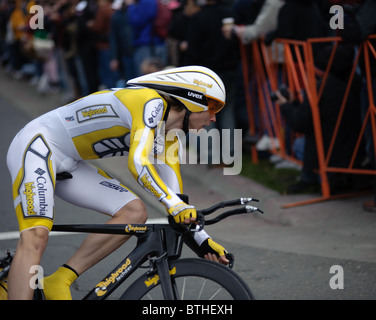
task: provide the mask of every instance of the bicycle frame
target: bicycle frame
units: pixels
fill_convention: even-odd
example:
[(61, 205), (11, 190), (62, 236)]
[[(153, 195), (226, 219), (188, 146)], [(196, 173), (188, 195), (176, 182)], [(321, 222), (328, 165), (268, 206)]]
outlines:
[(52, 228), (53, 231), (77, 232), (119, 234), (134, 236), (138, 238), (137, 245), (129, 255), (125, 258), (85, 296), (83, 300), (104, 300), (127, 279), (131, 276), (134, 271), (149, 259), (154, 262), (155, 270), (151, 269), (151, 276), (153, 271), (158, 272), (159, 277), (151, 278), (151, 281), (157, 282), (161, 280), (162, 289), (167, 300), (174, 298), (172, 287), (169, 280), (170, 272), (167, 261), (169, 259), (178, 259), (181, 254), (183, 242), (183, 234), (172, 229), (170, 225), (166, 224), (149, 224), (108, 225), (105, 224), (101, 225), (59, 225)]
[(168, 262), (170, 260), (178, 259), (181, 255), (183, 243), (183, 237), (186, 232), (200, 231), (205, 224), (209, 225), (220, 221), (232, 215), (239, 214), (249, 213), (257, 211), (263, 213), (260, 209), (248, 205), (244, 207), (225, 212), (213, 219), (208, 221), (204, 221), (204, 216), (212, 213), (221, 208), (238, 205), (244, 205), (251, 201), (258, 201), (257, 199), (249, 198), (238, 199), (219, 203), (210, 208), (202, 210), (197, 210), (200, 227), (193, 230), (188, 227), (175, 227), (171, 224), (129, 224), (113, 225), (109, 224), (79, 225), (57, 225), (53, 226), (52, 231), (95, 233), (114, 234), (131, 236), (135, 236), (138, 238), (136, 246), (129, 255), (125, 258), (82, 299), (85, 300), (101, 300), (105, 299), (138, 269), (142, 264), (148, 260), (150, 261), (150, 284), (156, 284), (160, 281), (164, 297), (167, 300), (178, 299), (172, 284), (170, 276), (175, 270), (170, 270)]

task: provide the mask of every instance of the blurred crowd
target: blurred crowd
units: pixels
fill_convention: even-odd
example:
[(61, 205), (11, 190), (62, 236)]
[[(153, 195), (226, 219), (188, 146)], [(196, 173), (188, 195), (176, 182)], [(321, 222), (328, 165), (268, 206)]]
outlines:
[[(267, 46), (275, 45), (274, 40), (278, 38), (301, 40), (317, 37), (341, 36), (344, 40), (337, 57), (337, 70), (331, 73), (329, 84), (338, 91), (344, 90), (357, 47), (368, 35), (376, 32), (374, 15), (376, 0), (86, 0), (0, 0), (0, 62), (5, 71), (13, 78), (28, 81), (42, 94), (61, 93), (65, 103), (104, 88), (125, 86), (127, 80), (137, 76), (172, 66), (201, 65), (211, 68), (223, 79), (228, 93), (227, 106), (218, 116), (216, 125), (218, 129), (243, 129), (245, 142), (254, 142), (248, 134), (249, 129), (240, 56), (240, 43), (247, 44), (262, 38)], [(296, 115), (296, 101), (284, 100), (284, 96), (278, 96), (287, 125), (293, 130), (302, 132), (306, 135), (304, 162), (302, 181), (318, 184), (318, 178), (313, 173), (317, 165), (317, 157), (312, 147), (315, 143), (312, 128), (309, 108), (299, 108), (307, 113)], [(364, 90), (364, 70), (359, 70), (359, 86), (354, 85), (350, 96), (346, 127), (342, 130), (344, 140), (350, 134), (353, 138), (360, 125), (354, 118), (354, 112), (359, 112), (359, 102), (368, 107), (367, 95)], [(339, 110), (341, 92), (325, 91), (329, 98), (323, 100), (322, 110), (335, 110), (326, 114), (322, 120), (328, 137), (332, 135), (334, 129), (332, 123)], [(345, 13), (345, 29), (332, 29), (330, 22), (333, 16), (329, 9), (334, 5), (341, 5)], [(329, 60), (327, 47), (317, 50), (318, 61)], [(343, 150), (339, 147), (336, 166), (344, 165)], [(305, 185), (300, 185), (294, 189), (299, 192)], [(374, 167), (374, 156), (369, 156)], [(277, 63), (283, 63), (283, 57)]]
[[(177, 66), (192, 64), (204, 65), (219, 73), (229, 84), (229, 93), (234, 92), (231, 84), (237, 81), (231, 78), (239, 68), (240, 62), (236, 33), (246, 44), (265, 35), (265, 41), (270, 45), (275, 38), (290, 38), (304, 40), (309, 37), (323, 36), (331, 34), (329, 26), (329, 6), (338, 3), (358, 3), (362, 1), (317, 0), (138, 0), (0, 0), (0, 60), (7, 72), (17, 79), (29, 78), (41, 93), (63, 91), (67, 101), (89, 94), (102, 88), (121, 86), (129, 79), (147, 72), (151, 72), (170, 65)], [(222, 18), (234, 17), (236, 28), (230, 29), (230, 35), (222, 32)]]

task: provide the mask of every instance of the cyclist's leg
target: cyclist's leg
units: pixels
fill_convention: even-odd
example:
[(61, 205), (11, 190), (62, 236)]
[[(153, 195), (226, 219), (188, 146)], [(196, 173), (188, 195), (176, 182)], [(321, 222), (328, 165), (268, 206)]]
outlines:
[(22, 232), (16, 250), (15, 256), (14, 256), (8, 278), (8, 300), (31, 300), (33, 296), (33, 289), (30, 282), (35, 273), (31, 271), (31, 267), (39, 265), (48, 240), (48, 235), (49, 231), (45, 228), (38, 227), (26, 230)]
[[(68, 265), (73, 268), (79, 274), (81, 274), (117, 249), (122, 245), (130, 238), (129, 236), (100, 234), (92, 234), (87, 237), (78, 250), (66, 263)], [(145, 223), (147, 218), (145, 206), (141, 200), (137, 199), (130, 202), (120, 209), (106, 224), (138, 224)]]
[[(68, 180), (60, 181), (57, 185), (55, 194), (64, 200), (76, 205), (103, 213), (113, 217), (106, 223), (111, 224), (126, 224), (143, 223), (147, 220), (147, 215), (145, 207), (141, 200), (126, 187), (103, 171), (85, 162), (81, 162), (74, 171), (71, 172), (73, 178)], [(118, 235), (94, 234), (87, 237), (78, 250), (65, 264), (71, 268), (79, 275), (104, 258), (123, 244), (130, 237)], [(45, 280), (45, 293), (47, 298), (58, 299), (55, 295), (48, 297), (49, 293), (47, 288), (51, 280), (57, 285), (61, 286), (60, 269), (59, 274), (53, 275)], [(65, 287), (66, 293), (59, 297), (69, 299), (69, 285)]]
[(9, 275), (9, 299), (31, 299), (33, 295), (33, 289), (30, 283), (31, 277), (35, 274), (30, 272), (30, 268), (35, 265), (39, 265), (40, 261), (48, 240), (48, 234), (53, 222), (53, 211), (54, 204), (53, 195), (55, 182), (54, 171), (54, 163), (52, 153), (44, 137), (41, 133), (37, 134), (30, 132), (30, 135), (19, 135), (13, 142), (9, 150), (7, 158), (8, 167), (12, 177), (13, 187), (13, 198), (20, 229), (21, 233), (16, 252)]
[[(109, 234), (94, 234), (88, 236), (81, 245), (80, 247), (68, 261), (54, 273), (44, 279), (44, 293), (47, 300), (72, 300), (70, 288), (71, 284), (85, 271), (106, 257), (126, 242), (130, 236), (113, 235)], [(145, 209), (141, 200), (137, 200), (132, 201), (119, 210), (107, 223), (110, 224), (126, 224), (145, 223), (146, 219)]]

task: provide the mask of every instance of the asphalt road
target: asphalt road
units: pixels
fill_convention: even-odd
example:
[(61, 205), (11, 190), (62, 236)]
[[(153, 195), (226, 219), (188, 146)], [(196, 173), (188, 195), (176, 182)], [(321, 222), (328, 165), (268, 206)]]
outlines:
[[(360, 202), (368, 198), (339, 200), (286, 210), (281, 208), (281, 204), (302, 199), (298, 197), (284, 197), (262, 187), (247, 179), (233, 176), (223, 177), (221, 170), (209, 170), (203, 165), (195, 167), (188, 165), (183, 167), (183, 176), (186, 183), (185, 192), (190, 193), (191, 201), (199, 207), (204, 207), (219, 201), (244, 196), (253, 196), (260, 199), (259, 206), (265, 211), (265, 215), (243, 216), (235, 217), (207, 229), (210, 235), (236, 256), (235, 271), (239, 273), (249, 285), (258, 300), (334, 300), (343, 299), (347, 300), (376, 299), (376, 215), (362, 211)], [(22, 126), (35, 116), (59, 104), (57, 97), (39, 97), (27, 83), (10, 80), (0, 72), (0, 126), (1, 130), (0, 151), (0, 202), (0, 251), (9, 248), (16, 248), (18, 227), (12, 204), (10, 178), (5, 164), (6, 151), (13, 137)], [(126, 245), (80, 277), (73, 286), (72, 294), (75, 299), (80, 299), (108, 273), (133, 247), (136, 240), (130, 240)], [(61, 235), (51, 237), (42, 262), (46, 274), (51, 273), (67, 260), (79, 246), (85, 235)], [(56, 223), (101, 223), (106, 221), (106, 217), (94, 212), (75, 207), (56, 198)], [(105, 169), (113, 173), (140, 195), (146, 201), (150, 219), (163, 218), (164, 212), (160, 205), (155, 206), (131, 178), (127, 172), (125, 159), (118, 158), (102, 163)], [(344, 289), (331, 289), (330, 284), (331, 278), (338, 273), (330, 273), (331, 266), (340, 266), (343, 271)], [(192, 256), (187, 250), (184, 255)]]

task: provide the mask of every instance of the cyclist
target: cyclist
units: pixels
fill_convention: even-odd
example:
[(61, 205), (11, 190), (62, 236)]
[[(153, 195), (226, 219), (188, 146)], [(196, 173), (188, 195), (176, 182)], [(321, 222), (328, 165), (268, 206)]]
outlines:
[[(147, 216), (144, 204), (132, 191), (108, 174), (84, 160), (128, 155), (128, 168), (142, 187), (164, 205), (177, 223), (190, 224), (196, 221), (197, 215), (194, 207), (183, 202), (177, 194), (183, 192), (177, 152), (165, 157), (160, 157), (163, 151), (179, 144), (178, 136), (172, 141), (159, 141), (157, 133), (164, 123), (166, 133), (174, 129), (200, 129), (216, 120), (215, 114), (224, 107), (226, 94), (223, 82), (212, 70), (198, 66), (188, 66), (161, 71), (130, 80), (126, 88), (105, 90), (90, 95), (38, 117), (25, 126), (15, 137), (8, 151), (7, 164), (12, 177), (14, 205), (21, 233), (16, 252), (9, 275), (9, 299), (31, 299), (33, 293), (30, 287), (30, 267), (39, 264), (47, 243), (54, 218), (54, 195), (73, 204), (109, 215), (109, 224), (128, 224), (145, 223)], [(88, 236), (79, 249), (62, 267), (44, 280), (44, 290), (47, 299), (71, 299), (70, 286), (77, 277), (123, 244), (129, 237), (97, 234)], [(194, 234), (195, 244), (205, 251), (205, 258), (227, 264), (224, 248), (212, 240), (204, 230)], [(152, 157), (163, 160), (154, 161)]]

